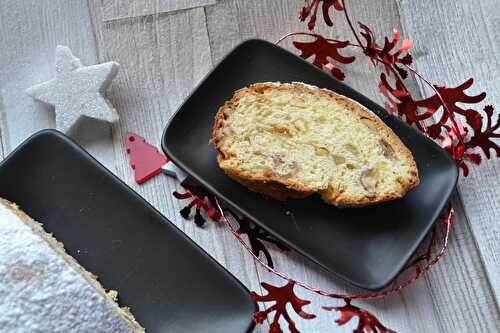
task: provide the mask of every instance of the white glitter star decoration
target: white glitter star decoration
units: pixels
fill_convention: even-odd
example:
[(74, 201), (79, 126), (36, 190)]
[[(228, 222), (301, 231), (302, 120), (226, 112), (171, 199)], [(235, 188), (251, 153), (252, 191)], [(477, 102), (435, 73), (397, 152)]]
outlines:
[(56, 119), (56, 128), (61, 131), (66, 133), (73, 129), (74, 125), (80, 118), (84, 116), (110, 122), (114, 122), (118, 120), (118, 115), (116, 111), (108, 101), (104, 98), (103, 94), (113, 79), (117, 74), (119, 68), (119, 64), (115, 62), (110, 62), (89, 66), (83, 66), (78, 58), (74, 57), (70, 49), (65, 46), (57, 46), (55, 59), (56, 75), (54, 79), (31, 87), (26, 90), (27, 94), (36, 100), (55, 107)]

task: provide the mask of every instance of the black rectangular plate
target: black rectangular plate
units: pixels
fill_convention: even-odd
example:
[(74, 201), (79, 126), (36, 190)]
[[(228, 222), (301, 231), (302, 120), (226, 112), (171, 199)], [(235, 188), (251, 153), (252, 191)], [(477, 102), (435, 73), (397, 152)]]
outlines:
[[(452, 159), (437, 145), (400, 120), (387, 114), (384, 109), (369, 99), (293, 54), (271, 43), (260, 40), (248, 40), (237, 47), (207, 76), (180, 108), (169, 123), (163, 135), (162, 146), (167, 155), (179, 166), (193, 176), (211, 191), (225, 201), (230, 207), (247, 216), (292, 247), (330, 271), (357, 286), (373, 290), (380, 289), (393, 279), (417, 248), (443, 209), (457, 181), (458, 171)], [(208, 144), (217, 110), (236, 90), (254, 83), (268, 81), (288, 82), (298, 81), (329, 89), (357, 101), (376, 113), (400, 138), (411, 151), (417, 163), (421, 182), (419, 186), (407, 194), (403, 199), (366, 208), (350, 209), (340, 209), (327, 205), (317, 196), (302, 200), (290, 200), (283, 202), (266, 199), (259, 194), (254, 193), (229, 178), (217, 165), (215, 149)]]
[(72, 141), (59, 132), (46, 130), (34, 135), (0, 164), (0, 196), (16, 203), (33, 218), (42, 223), (46, 231), (51, 233), (64, 244), (67, 252), (76, 259), (88, 270), (96, 274), (104, 288), (118, 290), (120, 303), (130, 307), (137, 320), (146, 328), (146, 332), (247, 332), (252, 330), (251, 314), (256, 311), (256, 304), (251, 300), (249, 291), (226, 270), (142, 198)]

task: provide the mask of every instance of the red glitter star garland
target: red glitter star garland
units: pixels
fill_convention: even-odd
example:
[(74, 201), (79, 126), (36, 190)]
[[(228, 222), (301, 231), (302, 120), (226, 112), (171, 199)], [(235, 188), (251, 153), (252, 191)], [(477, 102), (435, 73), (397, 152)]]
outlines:
[(351, 321), (355, 317), (359, 317), (357, 328), (352, 332), (357, 333), (371, 332), (378, 333), (394, 333), (396, 332), (383, 326), (380, 322), (375, 316), (367, 311), (355, 306), (351, 305), (349, 299), (345, 299), (346, 304), (341, 307), (332, 307), (324, 306), (323, 309), (327, 311), (337, 311), (341, 313), (341, 317), (334, 321), (340, 326), (344, 325)]
[(287, 305), (289, 302), (293, 310), (301, 317), (305, 319), (312, 319), (316, 317), (315, 315), (306, 312), (301, 309), (312, 302), (301, 299), (294, 293), (294, 282), (290, 281), (284, 287), (276, 287), (266, 283), (261, 283), (261, 286), (268, 291), (268, 295), (259, 295), (254, 292), (251, 293), (251, 297), (256, 301), (261, 302), (276, 302), (273, 305), (265, 310), (254, 313), (253, 320), (261, 325), (270, 313), (275, 312), (275, 314), (269, 330), (270, 333), (282, 333), (282, 331), (279, 322), (280, 317), (282, 316), (288, 324), (288, 328), (291, 333), (299, 333), (295, 325), (295, 323), (288, 314)]
[[(396, 278), (391, 286), (379, 292), (349, 295), (333, 293), (316, 288), (305, 283), (294, 279), (283, 273), (271, 267), (262, 260), (242, 238), (236, 229), (229, 220), (217, 198), (215, 198), (216, 206), (221, 214), (224, 223), (240, 243), (257, 262), (268, 271), (287, 282), (286, 287), (280, 287), (267, 288), (270, 284), (264, 283), (269, 295), (261, 296), (252, 291), (252, 297), (258, 302), (275, 302), (276, 307), (272, 305), (271, 310), (259, 311), (253, 316), (256, 323), (262, 324), (272, 311), (277, 311), (273, 317), (269, 331), (271, 333), (282, 332), (279, 321), (282, 316), (289, 325), (290, 332), (299, 333), (294, 322), (289, 320), (290, 316), (286, 307), (282, 308), (283, 304), (296, 302), (296, 295), (293, 290), (296, 285), (318, 295), (337, 300), (342, 300), (346, 301), (346, 306), (333, 308), (341, 313), (341, 317), (350, 318), (356, 314), (367, 326), (363, 326), (366, 330), (371, 327), (372, 331), (367, 330), (363, 331), (355, 330), (354, 333), (374, 332), (385, 333), (394, 332), (381, 324), (374, 315), (365, 310), (351, 305), (351, 300), (371, 300), (384, 298), (400, 292), (422, 277), (443, 258), (447, 248), (452, 227), (452, 219), (454, 212), (450, 204), (440, 218), (440, 222), (430, 234), (430, 238), (427, 249), (423, 255), (416, 255)], [(441, 226), (445, 229), (442, 244), (438, 253), (431, 257), (432, 248), (435, 240), (435, 229)], [(415, 273), (401, 281), (397, 281), (403, 274), (411, 269), (415, 268)], [(303, 307), (311, 302), (306, 301), (300, 308), (292, 308), (300, 315)], [(313, 314), (307, 313), (307, 319), (313, 319)], [(331, 311), (332, 307), (322, 307), (326, 311)]]
[(205, 217), (201, 213), (201, 211), (205, 211), (208, 218), (214, 221), (218, 221), (222, 215), (214, 208), (215, 204), (214, 197), (200, 185), (188, 178), (180, 184), (188, 191), (181, 193), (174, 191), (173, 195), (176, 199), (180, 200), (191, 199), (190, 203), (180, 210), (180, 213), (183, 218), (188, 219), (193, 208), (195, 209), (194, 221), (197, 226), (202, 227), (206, 221)]
[[(192, 201), (179, 212), (186, 220), (190, 215), (193, 208), (195, 209), (194, 222), (201, 227), (206, 222), (202, 210), (210, 220), (217, 221), (222, 219), (224, 223), (246, 250), (266, 269), (286, 281), (286, 285), (282, 287), (276, 287), (263, 283), (264, 289), (268, 290), (268, 294), (261, 296), (253, 291), (252, 296), (258, 302), (275, 302), (268, 310), (257, 312), (253, 318), (257, 323), (262, 323), (274, 311), (273, 321), (270, 326), (270, 332), (282, 332), (279, 321), (281, 317), (287, 322), (290, 332), (299, 332), (295, 324), (288, 313), (286, 304), (292, 304), (292, 308), (297, 314), (305, 319), (312, 319), (316, 316), (306, 312), (301, 309), (311, 302), (297, 298), (293, 287), (298, 286), (316, 294), (333, 299), (341, 299), (346, 302), (346, 306), (340, 307), (323, 307), (324, 311), (336, 310), (342, 313), (343, 318), (361, 317), (365, 329), (370, 328), (376, 332), (385, 327), (377, 320), (375, 316), (362, 309), (350, 305), (350, 300), (361, 299), (377, 299), (396, 293), (409, 286), (428, 271), (431, 267), (437, 263), (444, 254), (446, 248), (451, 227), (452, 209), (449, 205), (447, 214), (443, 216), (442, 220), (446, 226), (446, 232), (443, 246), (437, 255), (431, 260), (431, 250), (435, 239), (433, 231), (425, 254), (415, 256), (403, 270), (403, 272), (415, 267), (415, 275), (392, 287), (379, 293), (352, 295), (343, 295), (326, 292), (291, 278), (275, 269), (269, 252), (262, 242), (274, 244), (283, 251), (289, 250), (286, 246), (259, 227), (255, 225), (245, 218), (241, 218), (227, 209), (222, 209), (216, 197), (212, 195), (191, 177), (184, 178), (175, 173), (175, 177), (181, 180), (181, 184), (187, 191), (183, 193), (174, 192), (174, 197), (180, 200), (190, 200)], [(147, 169), (156, 172), (165, 166), (157, 161), (168, 161), (168, 158), (160, 154), (155, 147), (149, 144), (139, 136), (134, 134), (128, 134), (125, 145), (130, 154), (130, 143), (141, 138), (140, 143), (131, 157), (137, 174), (137, 166), (155, 166)], [(229, 214), (240, 227), (233, 227), (228, 219)], [(249, 244), (243, 240), (242, 235), (247, 235)], [(266, 262), (259, 257), (263, 252)], [(345, 322), (335, 321), (340, 325)], [(174, 173), (167, 173), (173, 177)], [(381, 332), (392, 332), (389, 330)], [(133, 136), (134, 140), (129, 139)]]
[[(329, 11), (332, 6), (343, 15), (351, 31), (355, 41), (329, 39), (317, 34), (306, 32), (293, 32), (282, 37), (277, 43), (287, 38), (301, 36), (312, 38), (310, 42), (294, 41), (293, 45), (301, 51), (300, 56), (306, 59), (313, 57), (313, 64), (329, 72), (338, 79), (343, 80), (346, 75), (337, 65), (353, 63), (356, 58), (352, 55), (348, 57), (339, 54), (339, 50), (353, 47), (362, 50), (363, 54), (375, 65), (382, 65), (383, 71), (380, 75), (379, 88), (387, 100), (386, 107), (388, 112), (396, 114), (442, 145), (462, 169), (464, 176), (468, 175), (469, 169), (467, 163), (479, 164), (482, 159), (476, 148), (480, 150), (487, 159), (491, 158), (490, 150), (494, 150), (499, 157), (500, 147), (492, 140), (500, 137), (500, 118), (493, 120), (493, 106), (483, 107), (483, 113), (471, 108), (463, 109), (456, 103), (476, 104), (486, 99), (486, 92), (471, 97), (464, 92), (474, 84), (472, 78), (454, 88), (432, 84), (411, 67), (413, 59), (409, 52), (413, 46), (413, 42), (405, 38), (399, 47), (400, 35), (397, 29), (393, 31), (392, 39), (385, 36), (383, 46), (378, 43), (372, 29), (359, 21), (359, 31), (354, 28), (345, 4), (345, 0), (313, 0), (310, 4), (306, 4), (302, 9), (299, 16), (300, 20), (304, 21), (309, 17), (308, 28), (312, 31), (316, 24), (316, 14), (321, 4), (325, 23), (329, 26), (334, 26)], [(413, 98), (405, 83), (408, 76), (409, 71), (433, 90), (435, 95), (419, 100)], [(437, 115), (438, 119), (431, 125), (424, 124), (424, 120), (430, 120)], [(486, 127), (483, 131), (485, 117), (486, 115)]]
[(300, 56), (305, 59), (307, 59), (314, 55), (313, 64), (320, 68), (323, 68), (329, 70), (331, 74), (339, 80), (343, 80), (346, 77), (342, 70), (329, 61), (328, 58), (332, 58), (336, 61), (345, 64), (353, 63), (356, 57), (352, 56), (347, 57), (340, 54), (338, 50), (345, 48), (350, 45), (348, 41), (335, 41), (326, 39), (321, 36), (317, 35), (315, 40), (311, 43), (294, 41), (293, 44), (297, 49), (301, 50)]
[[(361, 51), (374, 65), (382, 68), (379, 78), (378, 87), (387, 101), (385, 105), (387, 111), (399, 117), (439, 143), (453, 158), (462, 169), (465, 177), (469, 172), (468, 161), (478, 165), (483, 157), (490, 159), (492, 150), (499, 156), (500, 148), (494, 140), (500, 138), (500, 116), (493, 120), (494, 108), (490, 105), (485, 106), (482, 111), (474, 110), (473, 106), (485, 100), (485, 92), (472, 96), (465, 93), (473, 84), (472, 78), (455, 87), (432, 84), (411, 66), (413, 59), (409, 52), (413, 46), (411, 40), (405, 39), (400, 43), (399, 31), (394, 30), (391, 38), (385, 36), (383, 46), (378, 43), (372, 30), (363, 23), (358, 23), (359, 30), (355, 29), (348, 14), (344, 0), (314, 0), (302, 8), (299, 17), (302, 22), (309, 18), (308, 29), (313, 30), (316, 24), (316, 16), (321, 4), (324, 22), (333, 27), (332, 8), (343, 15), (356, 41), (330, 39), (311, 32), (292, 32), (282, 37), (277, 43), (287, 38), (300, 36), (312, 38), (312, 42), (294, 41), (293, 45), (301, 52), (300, 57), (312, 60), (315, 65), (328, 72), (338, 79), (344, 79), (346, 73), (338, 66), (356, 62), (360, 57), (345, 53), (351, 47)], [(274, 242), (264, 232), (241, 223), (237, 218), (240, 228), (233, 227), (228, 218), (228, 210), (222, 208), (216, 198), (203, 189), (184, 184), (187, 193), (173, 193), (177, 199), (191, 199), (190, 203), (180, 211), (184, 218), (188, 217), (195, 207), (195, 223), (202, 225), (206, 221), (200, 211), (206, 211), (209, 218), (222, 221), (246, 250), (267, 270), (287, 282), (283, 287), (276, 287), (262, 282), (262, 287), (269, 292), (265, 295), (259, 295), (253, 291), (252, 296), (257, 302), (274, 302), (267, 310), (257, 312), (253, 317), (256, 322), (261, 323), (273, 313), (269, 333), (283, 332), (280, 326), (281, 317), (287, 322), (289, 331), (295, 333), (299, 332), (288, 312), (286, 305), (291, 303), (293, 311), (305, 319), (313, 319), (315, 315), (301, 310), (311, 302), (297, 297), (294, 291), (296, 286), (330, 299), (346, 301), (344, 306), (322, 306), (323, 311), (338, 311), (341, 315), (335, 324), (344, 325), (356, 317), (360, 320), (353, 333), (364, 333), (368, 332), (389, 333), (394, 332), (383, 325), (373, 314), (350, 303), (354, 300), (367, 300), (383, 298), (398, 293), (426, 274), (445, 255), (452, 226), (453, 209), (450, 204), (428, 237), (427, 246), (422, 245), (423, 252), (414, 256), (390, 286), (380, 292), (352, 295), (343, 295), (324, 291), (292, 278), (274, 269), (269, 253), (260, 241)], [(433, 92), (432, 96), (421, 99), (414, 98), (405, 83), (409, 72), (427, 85)], [(438, 228), (444, 229), (441, 245), (438, 252), (432, 255), (438, 239)], [(241, 237), (247, 233), (249, 244)], [(266, 262), (258, 256), (263, 252)], [(468, 108), (461, 106), (468, 103)]]
[[(472, 109), (463, 109), (456, 103), (477, 104), (486, 98), (485, 92), (471, 97), (464, 92), (472, 86), (473, 78), (454, 88), (432, 84), (411, 67), (414, 58), (407, 52), (413, 47), (412, 40), (406, 39), (397, 47), (400, 38), (398, 30), (394, 30), (392, 39), (385, 37), (383, 46), (379, 46), (371, 29), (363, 23), (359, 23), (359, 36), (350, 19), (344, 0), (333, 1), (329, 0), (313, 0), (311, 4), (303, 7), (299, 17), (302, 22), (309, 16), (308, 29), (313, 30), (316, 23), (316, 14), (322, 1), (324, 21), (329, 26), (333, 25), (328, 9), (336, 3), (335, 9), (343, 13), (356, 41), (329, 39), (317, 34), (305, 32), (292, 32), (282, 37), (277, 43), (292, 36), (306, 36), (314, 38), (311, 42), (293, 42), (294, 46), (301, 51), (300, 56), (305, 59), (313, 58), (313, 64), (322, 69), (328, 71), (336, 78), (342, 80), (346, 76), (336, 63), (346, 64), (354, 62), (356, 58), (352, 56), (347, 57), (340, 54), (339, 50), (351, 46), (362, 50), (375, 66), (381, 64), (383, 68), (378, 85), (382, 94), (387, 98), (386, 109), (416, 127), (426, 135), (438, 141), (463, 170), (464, 176), (468, 175), (467, 160), (479, 165), (482, 156), (472, 150), (480, 147), (486, 158), (490, 159), (490, 150), (494, 150), (499, 157), (500, 149), (493, 139), (499, 138), (500, 116), (494, 124), (492, 106), (486, 106), (483, 110), (486, 116), (486, 127), (483, 131), (484, 118), (481, 113)], [(354, 333), (373, 332), (394, 332), (384, 326), (371, 314), (364, 310), (349, 304), (352, 299), (369, 299), (385, 297), (407, 287), (423, 275), (443, 257), (447, 247), (452, 224), (453, 211), (450, 204), (440, 224), (447, 226), (442, 248), (435, 257), (431, 260), (431, 249), (435, 239), (435, 230), (431, 231), (428, 249), (423, 255), (416, 255), (404, 269), (415, 268), (415, 275), (396, 286), (380, 293), (361, 295), (336, 295), (327, 293), (291, 279), (285, 275), (267, 267), (270, 271), (296, 285), (321, 295), (336, 298), (345, 297), (346, 305), (342, 307), (322, 307), (326, 311), (336, 310), (341, 312), (341, 318), (335, 322), (342, 326), (355, 316), (359, 317), (359, 323)], [(419, 100), (414, 99), (403, 81), (408, 77), (409, 71), (435, 91), (433, 96)], [(434, 115), (440, 117), (434, 124), (424, 125), (423, 120), (432, 120)], [(279, 324), (273, 319), (270, 331)], [(389, 78), (394, 81), (394, 89), (389, 82)], [(468, 128), (462, 124), (463, 117)], [(468, 137), (469, 127), (473, 133)], [(223, 219), (229, 224), (224, 214)]]
[(328, 26), (333, 26), (333, 22), (329, 14), (330, 7), (334, 7), (335, 10), (341, 11), (343, 10), (343, 6), (339, 0), (313, 0), (311, 4), (306, 4), (299, 13), (299, 17), (300, 21), (304, 22), (308, 16), (309, 18), (308, 26), (309, 30), (313, 30), (316, 24), (317, 12), (319, 7), (319, 3), (322, 2), (322, 8), (323, 18), (325, 22)]
[[(138, 184), (142, 184), (156, 175), (163, 171), (163, 172), (180, 180), (182, 185), (186, 191), (182, 193), (175, 191), (171, 194), (178, 200), (189, 200), (188, 204), (178, 211), (184, 219), (189, 220), (192, 216), (195, 224), (199, 227), (204, 227), (207, 218), (215, 222), (219, 221), (221, 215), (216, 208), (216, 204), (215, 197), (208, 192), (201, 184), (191, 177), (183, 177), (177, 173), (175, 168), (170, 171), (165, 166), (169, 163), (173, 163), (167, 157), (160, 153), (156, 147), (146, 142), (144, 138), (134, 133), (128, 133), (125, 140), (125, 148), (130, 157), (130, 164), (135, 172), (135, 180)], [(285, 244), (245, 217), (240, 217), (229, 210), (225, 210), (234, 217), (239, 226), (237, 233), (240, 235), (246, 235), (253, 251), (258, 257), (262, 253), (266, 259), (267, 263), (270, 267), (274, 267), (273, 261), (270, 253), (265, 244), (266, 243), (275, 245), (280, 250), (284, 252), (291, 250)], [(194, 215), (191, 214), (194, 209)]]
[[(207, 217), (215, 221), (222, 219), (224, 223), (246, 250), (266, 269), (287, 282), (286, 287), (274, 287), (264, 283), (269, 295), (261, 296), (254, 292), (251, 297), (260, 302), (275, 302), (275, 306), (271, 306), (271, 310), (257, 312), (253, 318), (258, 323), (262, 323), (271, 312), (275, 312), (270, 328), (270, 332), (282, 332), (279, 321), (283, 317), (288, 323), (288, 327), (291, 332), (299, 332), (286, 310), (286, 303), (295, 304), (293, 308), (299, 315), (304, 314), (304, 319), (313, 319), (314, 315), (302, 311), (302, 307), (306, 306), (309, 302), (297, 298), (293, 287), (298, 286), (316, 294), (333, 299), (341, 299), (346, 302), (346, 306), (340, 307), (323, 307), (324, 311), (336, 310), (342, 313), (343, 318), (352, 318), (357, 315), (362, 321), (364, 330), (370, 328), (375, 332), (393, 332), (388, 330), (378, 321), (374, 315), (362, 309), (351, 305), (350, 300), (367, 299), (379, 299), (399, 292), (413, 283), (431, 269), (443, 256), (448, 244), (448, 238), (451, 231), (451, 220), (453, 213), (451, 205), (447, 208), (447, 212), (442, 217), (442, 225), (446, 226), (444, 242), (439, 253), (431, 259), (431, 252), (435, 239), (433, 230), (429, 239), (427, 250), (422, 255), (416, 255), (403, 270), (403, 272), (416, 268), (413, 276), (398, 283), (394, 283), (392, 287), (378, 293), (351, 295), (342, 295), (323, 291), (291, 278), (275, 269), (269, 253), (261, 241), (272, 243), (284, 250), (289, 250), (265, 231), (244, 218), (240, 218), (228, 209), (222, 209), (216, 197), (212, 195), (193, 179), (189, 177), (185, 178), (177, 177), (186, 190), (185, 193), (174, 192), (174, 197), (180, 200), (192, 200), (189, 204), (181, 210), (181, 215), (188, 219), (192, 208), (196, 208), (195, 223), (201, 226), (206, 221), (201, 212), (205, 211)], [(137, 163), (149, 164), (147, 159), (157, 155), (147, 154), (141, 154), (145, 160), (138, 159)], [(239, 224), (238, 228), (233, 227), (228, 219), (228, 212), (233, 217), (235, 222)], [(140, 147), (148, 146), (148, 152), (152, 146), (144, 141)], [(248, 244), (241, 238), (245, 233), (248, 237)], [(261, 252), (265, 254), (266, 263), (259, 256)], [(344, 322), (335, 321), (340, 325)]]
[(253, 253), (260, 257), (260, 253), (262, 253), (266, 259), (268, 265), (272, 268), (274, 268), (274, 264), (271, 256), (269, 251), (264, 244), (263, 241), (274, 245), (283, 252), (291, 251), (286, 245), (259, 226), (255, 224), (245, 217), (239, 217), (233, 213), (228, 209), (227, 212), (231, 213), (236, 222), (238, 223), (239, 227), (236, 232), (240, 235), (247, 235), (247, 237), (251, 247)]

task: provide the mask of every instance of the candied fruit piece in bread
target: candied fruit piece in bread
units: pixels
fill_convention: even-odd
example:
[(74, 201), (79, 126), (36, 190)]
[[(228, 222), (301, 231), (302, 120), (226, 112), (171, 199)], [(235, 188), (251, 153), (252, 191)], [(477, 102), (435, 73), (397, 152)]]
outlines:
[(419, 183), (417, 168), (411, 153), (394, 133), (374, 114), (356, 102), (327, 90), (295, 82), (290, 84), (270, 83), (259, 83), (239, 90), (217, 112), (211, 140), (216, 147), (218, 164), (229, 176), (251, 189), (277, 199), (300, 198), (318, 192), (327, 203), (340, 207), (359, 207), (400, 198)]

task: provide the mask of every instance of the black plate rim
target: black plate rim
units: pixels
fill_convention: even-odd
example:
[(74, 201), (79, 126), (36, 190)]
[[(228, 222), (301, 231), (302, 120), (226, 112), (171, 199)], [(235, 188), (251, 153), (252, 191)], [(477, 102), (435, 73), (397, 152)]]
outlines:
[[(189, 101), (199, 88), (213, 72), (239, 49), (247, 44), (256, 43), (266, 44), (269, 46), (280, 49), (291, 54), (299, 60), (308, 65), (310, 69), (323, 76), (328, 78), (338, 84), (353, 90), (361, 96), (379, 106), (380, 110), (371, 110), (381, 117), (393, 117), (402, 124), (412, 130), (415, 134), (425, 138), (430, 143), (436, 145), (436, 143), (400, 119), (389, 114), (380, 105), (356, 90), (342, 82), (335, 79), (317, 67), (278, 45), (272, 43), (268, 41), (256, 38), (251, 38), (243, 41), (235, 47), (213, 67), (211, 71), (207, 73), (186, 98), (176, 111), (170, 118), (163, 132), (161, 140), (161, 147), (164, 153), (181, 169), (194, 178), (213, 194), (218, 197), (227, 205), (246, 216), (291, 248), (296, 250), (300, 254), (334, 275), (346, 282), (360, 288), (372, 291), (377, 291), (382, 289), (390, 283), (394, 279), (418, 248), (438, 219), (448, 200), (443, 203), (434, 213), (433, 218), (434, 222), (430, 223), (414, 244), (408, 254), (402, 258), (385, 280), (376, 284), (361, 284), (354, 281), (350, 278), (341, 273), (332, 270), (314, 259), (309, 253), (285, 238), (267, 226), (262, 224), (250, 213), (242, 208), (232, 200), (226, 197), (200, 177), (181, 161), (177, 157), (169, 147), (166, 138), (168, 132), (175, 118), (182, 110), (185, 104)], [(450, 172), (454, 174), (453, 181), (448, 189), (446, 189), (444, 197), (449, 198), (455, 188), (458, 181), (459, 173), (458, 167), (450, 155), (442, 150), (442, 155), (447, 159), (451, 167)]]
[[(188, 243), (198, 249), (201, 255), (209, 259), (214, 265), (220, 271), (242, 289), (242, 291), (250, 295), (250, 290), (238, 279), (192, 239), (180, 229), (168, 218), (160, 212), (145, 199), (118, 177), (96, 159), (87, 151), (72, 139), (55, 129), (43, 129), (33, 134), (26, 139), (19, 145), (0, 162), (0, 169), (8, 159), (20, 151), (33, 140), (45, 136), (53, 136), (67, 144), (87, 158), (104, 173), (111, 177), (123, 190), (128, 192), (141, 202), (144, 205), (166, 220), (173, 227), (172, 231), (177, 233), (181, 237)], [(252, 332), (256, 325), (252, 318), (249, 318), (249, 323), (245, 332), (249, 333)], [(254, 304), (254, 308), (255, 312), (259, 310), (258, 303), (252, 300)]]

